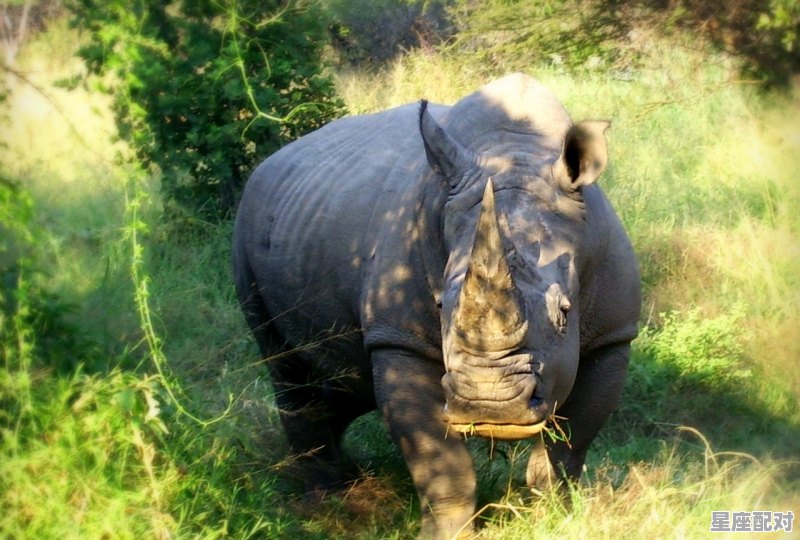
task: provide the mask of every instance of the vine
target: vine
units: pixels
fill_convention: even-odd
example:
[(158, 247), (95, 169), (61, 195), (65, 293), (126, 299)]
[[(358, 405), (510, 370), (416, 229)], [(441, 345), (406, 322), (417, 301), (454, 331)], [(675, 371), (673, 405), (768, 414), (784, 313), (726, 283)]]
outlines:
[(139, 238), (139, 234), (147, 231), (147, 224), (139, 215), (140, 208), (148, 202), (149, 195), (141, 184), (141, 179), (132, 175), (129, 181), (134, 195), (126, 197), (126, 223), (124, 236), (131, 249), (130, 272), (134, 288), (134, 299), (140, 327), (150, 360), (157, 371), (159, 381), (177, 412), (204, 428), (227, 418), (238, 399), (230, 393), (226, 408), (221, 414), (211, 419), (204, 420), (190, 412), (183, 404), (178, 395), (181, 391), (180, 385), (168, 377), (166, 367), (168, 360), (163, 350), (162, 341), (154, 327), (150, 302), (149, 279), (145, 270), (145, 249)]

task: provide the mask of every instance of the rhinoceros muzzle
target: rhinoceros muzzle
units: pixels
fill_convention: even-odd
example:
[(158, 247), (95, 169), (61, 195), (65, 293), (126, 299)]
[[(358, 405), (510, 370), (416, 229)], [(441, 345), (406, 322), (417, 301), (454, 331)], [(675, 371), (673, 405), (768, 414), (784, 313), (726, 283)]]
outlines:
[(499, 362), (499, 365), (490, 365), (484, 360), (481, 366), (462, 366), (462, 369), (452, 370), (442, 377), (442, 386), (445, 396), (444, 419), (452, 429), (463, 434), (490, 437), (496, 439), (518, 439), (530, 437), (541, 431), (551, 411), (548, 402), (540, 395), (541, 383), (539, 376), (531, 372), (530, 356), (526, 355), (516, 355), (489, 362)]

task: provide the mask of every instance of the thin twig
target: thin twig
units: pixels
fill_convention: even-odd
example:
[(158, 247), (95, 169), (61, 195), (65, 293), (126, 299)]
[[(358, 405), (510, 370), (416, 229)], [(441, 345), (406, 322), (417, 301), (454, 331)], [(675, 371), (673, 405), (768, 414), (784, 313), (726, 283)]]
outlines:
[(687, 103), (693, 103), (705, 98), (717, 91), (729, 85), (760, 85), (764, 83), (758, 80), (730, 78), (729, 79), (706, 87), (705, 91), (698, 96), (689, 96), (681, 98), (654, 101), (645, 104), (640, 112), (635, 117), (636, 120), (641, 120), (646, 116), (665, 106)]

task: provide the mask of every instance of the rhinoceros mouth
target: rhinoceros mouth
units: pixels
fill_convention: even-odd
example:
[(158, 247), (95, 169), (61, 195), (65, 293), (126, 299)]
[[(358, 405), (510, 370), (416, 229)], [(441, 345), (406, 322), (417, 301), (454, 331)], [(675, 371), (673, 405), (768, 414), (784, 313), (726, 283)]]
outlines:
[(511, 441), (524, 439), (532, 437), (542, 432), (547, 422), (546, 420), (535, 424), (503, 424), (481, 423), (448, 423), (448, 429), (452, 430), (465, 436), (475, 436), (497, 440), (506, 440)]

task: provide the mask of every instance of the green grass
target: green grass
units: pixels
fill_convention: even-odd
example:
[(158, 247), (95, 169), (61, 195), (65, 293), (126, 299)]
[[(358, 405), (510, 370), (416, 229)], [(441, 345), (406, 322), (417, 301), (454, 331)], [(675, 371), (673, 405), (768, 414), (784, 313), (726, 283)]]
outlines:
[[(0, 226), (29, 254), (4, 291), (0, 386), (0, 536), (15, 538), (412, 538), (420, 512), (402, 460), (375, 413), (358, 420), (345, 443), (365, 474), (349, 491), (315, 509), (304, 507), (265, 372), (236, 305), (229, 268), (230, 224), (160, 221), (157, 180), (113, 159), (125, 146), (107, 141), (112, 126), (106, 101), (86, 89), (69, 93), (48, 84), (73, 72), (68, 56), (76, 37), (58, 26), (31, 45), (19, 63), (54, 100), (55, 105), (22, 83), (15, 87), (0, 156), (3, 175), (22, 186), (0, 198)], [(526, 445), (470, 441), (480, 479), (482, 538), (706, 537), (711, 510), (800, 509), (800, 414), (799, 265), (800, 155), (800, 103), (795, 95), (761, 95), (751, 85), (738, 83), (729, 61), (691, 51), (675, 42), (653, 41), (640, 65), (626, 81), (604, 71), (568, 74), (551, 65), (529, 69), (558, 95), (575, 119), (610, 118), (611, 168), (601, 181), (630, 232), (642, 265), (645, 290), (644, 317), (622, 403), (590, 452), (585, 476), (568, 500), (527, 493), (522, 484)], [(378, 73), (340, 72), (339, 89), (353, 112), (367, 112), (423, 98), (451, 103), (503, 71), (440, 52), (412, 52)], [(141, 248), (133, 258), (132, 230)], [(138, 226), (129, 211), (138, 202)], [(143, 326), (141, 301), (150, 322)]]

